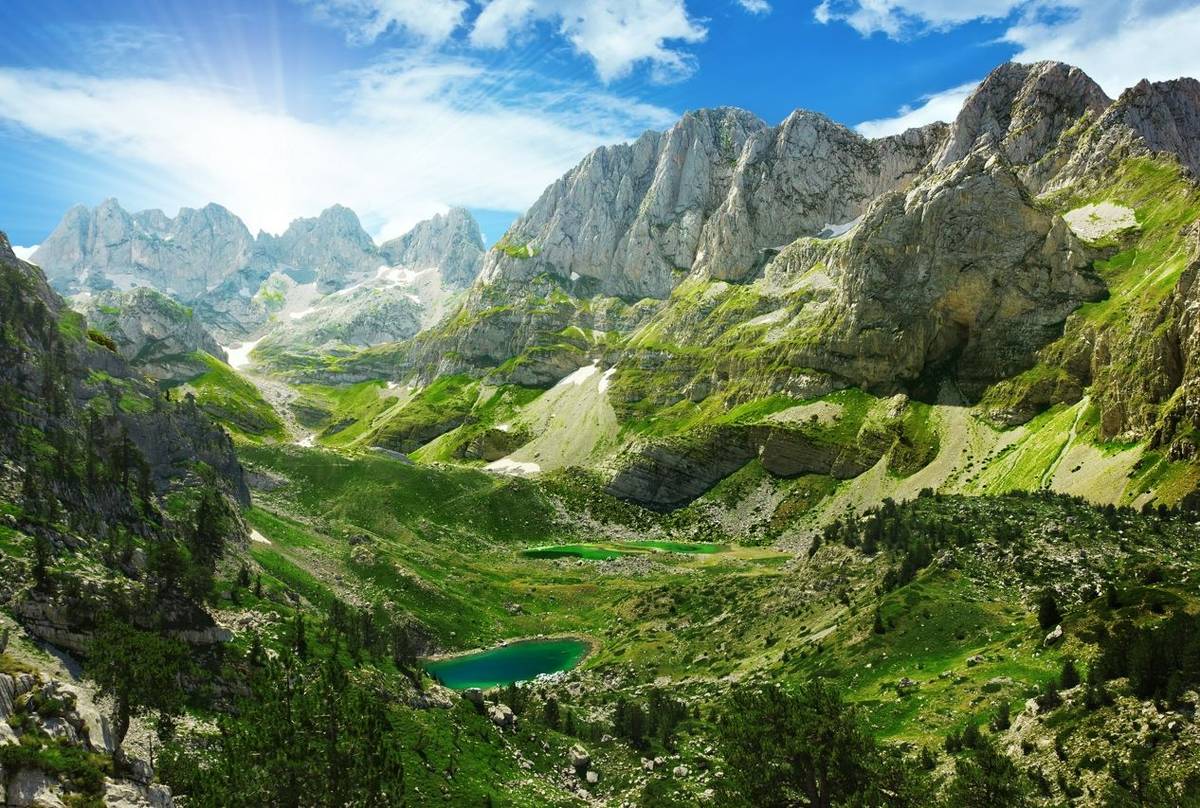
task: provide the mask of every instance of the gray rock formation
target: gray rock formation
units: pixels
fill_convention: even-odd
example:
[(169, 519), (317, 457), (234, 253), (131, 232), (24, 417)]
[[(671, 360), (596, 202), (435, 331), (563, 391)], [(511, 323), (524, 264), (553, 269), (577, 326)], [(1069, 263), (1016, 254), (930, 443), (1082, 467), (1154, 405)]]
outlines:
[(1153, 83), (1145, 80), (1128, 89), (1101, 114), (1095, 125), (1084, 132), (1056, 186), (1061, 187), (1098, 175), (1115, 167), (1120, 160), (1133, 156), (1160, 153), (1173, 154), (1195, 176), (1200, 176), (1200, 82), (1193, 78), (1182, 78), (1177, 80)]
[(126, 292), (108, 291), (84, 297), (78, 301), (79, 309), (94, 327), (113, 339), (121, 355), (134, 366), (156, 379), (171, 381), (185, 381), (207, 370), (207, 365), (195, 356), (197, 352), (204, 352), (225, 361), (227, 357), (212, 335), (202, 326), (192, 310), (149, 288), (141, 288)]
[(108, 199), (96, 208), (73, 207), (50, 236), (44, 240), (30, 260), (43, 268), (52, 284), (61, 291), (98, 290), (114, 286), (121, 290), (145, 285), (188, 301), (221, 283), (227, 276), (255, 262), (255, 242), (241, 220), (219, 205), (211, 204), (201, 209), (182, 208), (173, 220), (156, 209), (132, 215), (123, 210), (115, 199)]
[(1102, 298), (1105, 287), (1089, 269), (1095, 255), (1074, 236), (1061, 217), (1036, 207), (1014, 169), (987, 138), (974, 152), (905, 194), (893, 191), (877, 199), (853, 233), (828, 245), (804, 240), (785, 250), (766, 272), (776, 284), (806, 283), (803, 276), (819, 263), (832, 283), (810, 276), (813, 299), (797, 315), (797, 330), (810, 333), (792, 354), (794, 363), (836, 374), (854, 386), (889, 393), (932, 372), (948, 373), (968, 396), (978, 396), (984, 387), (1032, 366), (1035, 352), (1061, 334), (1066, 316), (1084, 302)]
[(262, 344), (265, 350), (277, 345), (292, 351), (320, 351), (339, 346), (368, 347), (382, 343), (399, 341), (413, 336), (420, 330), (422, 322), (422, 307), (420, 299), (403, 287), (392, 286), (380, 287), (366, 286), (327, 296), (309, 312), (298, 318), (286, 318), (270, 331)]
[(437, 267), (445, 285), (452, 288), (464, 288), (470, 285), (479, 273), (484, 257), (484, 243), (478, 224), (470, 213), (462, 208), (452, 208), (445, 214), (439, 214), (414, 226), (408, 233), (380, 245), (380, 252), (389, 265), (418, 270)]
[(1074, 129), (1082, 130), (1081, 121), (1096, 119), (1112, 102), (1093, 80), (1077, 68), (1057, 62), (1047, 61), (1034, 64), (1007, 63), (992, 71), (967, 100), (950, 128), (949, 136), (933, 163), (937, 169), (944, 169), (969, 155), (984, 137), (990, 139), (1010, 163), (1016, 167), (1024, 182), (1036, 192), (1062, 167), (1064, 135)]
[(548, 272), (580, 295), (598, 294), (632, 299), (666, 297), (683, 276), (695, 269), (721, 277), (743, 277), (760, 264), (759, 252), (856, 217), (870, 197), (908, 181), (927, 161), (940, 143), (941, 126), (874, 143), (817, 114), (799, 111), (774, 129), (744, 110), (724, 108), (690, 112), (666, 133), (647, 133), (631, 144), (600, 148), (550, 187), (489, 255), (482, 276), (485, 283), (514, 282)]
[(277, 237), (261, 233), (258, 239), (261, 249), (280, 268), (313, 273), (321, 291), (331, 291), (375, 271), (382, 261), (379, 251), (371, 238), (363, 229), (356, 214), (345, 206), (333, 205), (315, 218), (303, 218), (293, 221), (282, 235)]

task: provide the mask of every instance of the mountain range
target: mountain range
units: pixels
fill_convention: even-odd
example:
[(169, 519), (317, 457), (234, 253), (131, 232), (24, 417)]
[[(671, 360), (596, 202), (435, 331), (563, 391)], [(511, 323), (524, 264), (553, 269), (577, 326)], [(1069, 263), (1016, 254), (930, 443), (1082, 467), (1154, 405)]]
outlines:
[[(694, 805), (1188, 805), (1200, 798), (1200, 555), (1200, 300), (1200, 81), (1140, 82), (1114, 99), (1077, 67), (1047, 62), (998, 66), (969, 96), (955, 119), (872, 140), (815, 112), (796, 111), (775, 127), (734, 107), (690, 111), (668, 130), (593, 151), (548, 188), (489, 250), (471, 213), (456, 207), (378, 245), (344, 206), (256, 237), (224, 207), (127, 213), (114, 201), (72, 210), (26, 263), (0, 237), (0, 417), (0, 619), (5, 627), (0, 653), (0, 793), (149, 805), (353, 804)], [(45, 662), (38, 641), (82, 658), (84, 677)]]

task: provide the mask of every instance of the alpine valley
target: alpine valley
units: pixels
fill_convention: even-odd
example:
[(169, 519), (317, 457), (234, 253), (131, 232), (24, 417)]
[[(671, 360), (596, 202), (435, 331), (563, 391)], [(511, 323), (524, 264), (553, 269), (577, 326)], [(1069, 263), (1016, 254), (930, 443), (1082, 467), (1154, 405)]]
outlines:
[(628, 143), (596, 149), (551, 185), (490, 249), (470, 212), (455, 207), (380, 245), (342, 205), (257, 237), (225, 207), (127, 212), (115, 200), (70, 210), (26, 262), (0, 237), (0, 804), (15, 806), (1077, 806), (1200, 806), (1200, 81), (1140, 82), (1113, 100), (1079, 68), (1044, 62), (1000, 65), (972, 92), (955, 119), (875, 140), (804, 109), (774, 127), (740, 108), (700, 109)]

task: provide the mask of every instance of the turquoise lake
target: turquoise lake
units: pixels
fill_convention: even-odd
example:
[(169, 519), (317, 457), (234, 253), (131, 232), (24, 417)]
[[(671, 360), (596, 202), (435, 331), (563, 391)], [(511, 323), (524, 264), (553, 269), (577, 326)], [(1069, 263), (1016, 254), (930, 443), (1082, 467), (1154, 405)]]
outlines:
[(492, 650), (462, 655), (426, 663), (425, 668), (445, 685), (453, 689), (488, 688), (532, 679), (541, 674), (568, 670), (579, 664), (588, 653), (589, 643), (576, 639), (521, 640)]

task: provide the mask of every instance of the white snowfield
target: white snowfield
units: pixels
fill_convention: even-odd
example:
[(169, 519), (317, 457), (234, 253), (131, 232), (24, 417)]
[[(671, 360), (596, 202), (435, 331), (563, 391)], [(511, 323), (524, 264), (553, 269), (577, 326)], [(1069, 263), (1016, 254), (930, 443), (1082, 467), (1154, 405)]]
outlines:
[(258, 339), (242, 343), (236, 347), (226, 346), (221, 346), (228, 357), (228, 364), (235, 369), (245, 368), (251, 364), (250, 354), (262, 339), (262, 336)]
[(1100, 203), (1086, 205), (1068, 212), (1062, 216), (1074, 233), (1084, 239), (1095, 240), (1111, 233), (1138, 226), (1133, 209), (1106, 201)]
[(541, 471), (539, 464), (531, 462), (525, 462), (515, 461), (508, 458), (503, 458), (487, 465), (485, 469), (498, 473), (524, 476), (536, 474)]
[(818, 237), (828, 239), (840, 237), (851, 230), (861, 222), (862, 216), (856, 218), (847, 222), (838, 224), (832, 223), (827, 223), (818, 234)]

